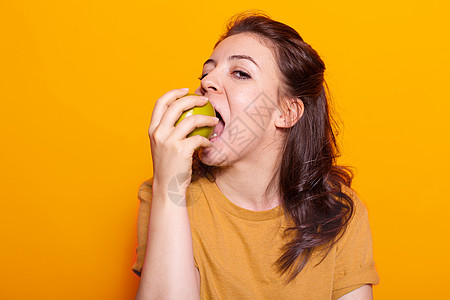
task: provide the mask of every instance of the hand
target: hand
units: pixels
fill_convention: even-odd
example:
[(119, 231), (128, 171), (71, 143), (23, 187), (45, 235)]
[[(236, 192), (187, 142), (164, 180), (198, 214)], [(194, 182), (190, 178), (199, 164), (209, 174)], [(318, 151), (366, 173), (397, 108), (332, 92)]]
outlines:
[(195, 149), (202, 147), (212, 147), (211, 142), (203, 136), (197, 135), (187, 138), (186, 137), (189, 133), (197, 127), (210, 126), (214, 126), (218, 123), (218, 119), (214, 117), (199, 115), (190, 116), (181, 121), (175, 128), (174, 124), (184, 111), (195, 106), (204, 106), (207, 102), (207, 97), (191, 96), (182, 97), (187, 94), (188, 90), (179, 89), (175, 89), (168, 92), (157, 100), (153, 111), (148, 132), (151, 144), (151, 148), (153, 164), (153, 184), (158, 184), (162, 187), (166, 188), (171, 180), (177, 178), (178, 186), (185, 190), (190, 183), (192, 171), (192, 159)]

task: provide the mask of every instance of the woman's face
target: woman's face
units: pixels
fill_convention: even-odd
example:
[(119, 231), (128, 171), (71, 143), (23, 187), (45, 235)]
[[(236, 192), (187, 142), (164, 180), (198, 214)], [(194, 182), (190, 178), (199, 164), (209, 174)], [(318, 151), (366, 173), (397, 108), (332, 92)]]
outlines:
[(244, 159), (251, 160), (260, 159), (278, 149), (281, 141), (280, 132), (276, 130), (275, 121), (277, 114), (278, 70), (271, 50), (262, 44), (254, 35), (247, 33), (240, 33), (224, 39), (215, 49), (203, 67), (201, 85), (196, 89), (196, 93), (207, 96), (221, 117), (221, 121), (215, 128), (211, 141), (214, 147), (209, 148), (202, 148), (199, 153), (201, 161), (207, 165), (226, 166)]

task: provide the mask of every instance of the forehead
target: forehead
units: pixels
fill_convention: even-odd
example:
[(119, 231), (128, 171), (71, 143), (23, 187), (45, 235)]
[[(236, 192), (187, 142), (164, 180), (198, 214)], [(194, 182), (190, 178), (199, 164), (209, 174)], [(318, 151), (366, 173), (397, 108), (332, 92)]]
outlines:
[(223, 40), (214, 50), (211, 56), (212, 59), (217, 60), (225, 59), (232, 55), (246, 55), (251, 57), (255, 60), (262, 70), (273, 70), (275, 65), (275, 61), (273, 55), (272, 50), (265, 45), (261, 43), (260, 38), (250, 33), (240, 33), (231, 36)]

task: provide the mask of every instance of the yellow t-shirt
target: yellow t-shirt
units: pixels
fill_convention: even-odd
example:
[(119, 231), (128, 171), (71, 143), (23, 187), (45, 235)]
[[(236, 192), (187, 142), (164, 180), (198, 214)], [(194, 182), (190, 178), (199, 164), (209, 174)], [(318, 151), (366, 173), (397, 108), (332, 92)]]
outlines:
[[(294, 281), (285, 286), (286, 273), (281, 277), (273, 264), (283, 253), (280, 247), (289, 241), (283, 234), (282, 230), (288, 227), (280, 206), (264, 211), (253, 211), (238, 206), (226, 198), (214, 183), (205, 178), (201, 178), (188, 186), (187, 197), (187, 207), (192, 233), (194, 260), (200, 274), (201, 288), (201, 299), (325, 299), (336, 299), (366, 284), (378, 284), (379, 280), (372, 254), (372, 240), (367, 210), (353, 190), (347, 189), (355, 204), (355, 213), (346, 232), (321, 263), (315, 266), (324, 256), (316, 252)], [(137, 225), (137, 259), (131, 269), (139, 276), (142, 269), (146, 250), (151, 198), (151, 178), (140, 185), (138, 196), (140, 202)]]

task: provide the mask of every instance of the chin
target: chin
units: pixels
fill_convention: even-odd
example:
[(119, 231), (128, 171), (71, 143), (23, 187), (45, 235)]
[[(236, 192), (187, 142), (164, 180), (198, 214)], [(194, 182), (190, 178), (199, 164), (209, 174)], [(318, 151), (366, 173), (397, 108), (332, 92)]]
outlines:
[(228, 163), (228, 158), (227, 154), (223, 152), (219, 152), (213, 147), (209, 148), (201, 148), (199, 151), (198, 155), (201, 162), (206, 165), (211, 166), (215, 166), (219, 167), (224, 166)]

